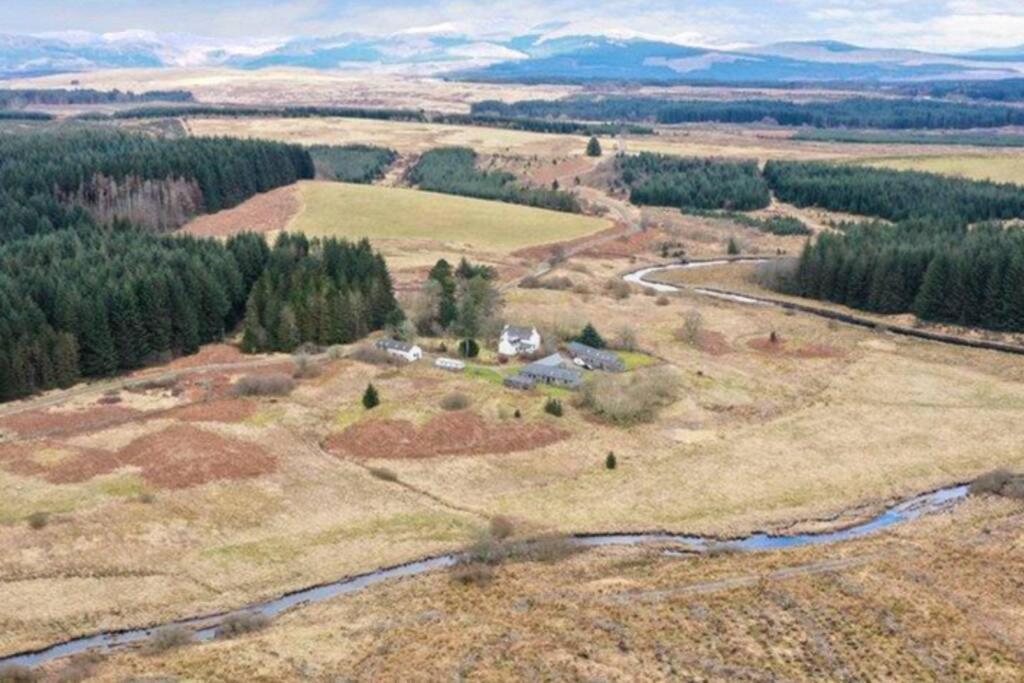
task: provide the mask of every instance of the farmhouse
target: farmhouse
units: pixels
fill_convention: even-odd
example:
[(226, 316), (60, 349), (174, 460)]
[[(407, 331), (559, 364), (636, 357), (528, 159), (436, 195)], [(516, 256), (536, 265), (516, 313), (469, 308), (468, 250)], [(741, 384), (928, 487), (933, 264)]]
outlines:
[(577, 342), (571, 342), (566, 345), (566, 349), (573, 358), (575, 364), (589, 370), (602, 370), (612, 372), (622, 372), (626, 369), (625, 364), (619, 356), (612, 352), (602, 350)]
[(389, 339), (385, 339), (377, 342), (376, 346), (391, 355), (402, 358), (409, 362), (415, 362), (421, 360), (423, 356), (422, 349), (417, 345), (405, 342)]
[(577, 369), (566, 367), (563, 356), (556, 354), (540, 361), (531, 364), (522, 369), (520, 374), (536, 383), (558, 386), (574, 390), (579, 389), (582, 385), (582, 375)]
[(519, 355), (536, 353), (540, 348), (542, 339), (536, 328), (506, 325), (503, 330), (500, 338), (498, 350), (500, 355), (511, 357)]

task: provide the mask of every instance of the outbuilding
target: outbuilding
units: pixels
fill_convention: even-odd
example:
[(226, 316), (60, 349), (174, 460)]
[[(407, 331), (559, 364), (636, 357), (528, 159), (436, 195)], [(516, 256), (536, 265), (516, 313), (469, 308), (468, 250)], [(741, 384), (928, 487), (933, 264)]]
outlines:
[(626, 368), (624, 361), (616, 353), (599, 349), (577, 342), (571, 342), (566, 345), (566, 349), (572, 357), (575, 364), (589, 370), (601, 370), (611, 372), (623, 372)]
[(466, 367), (466, 363), (460, 360), (447, 358), (438, 358), (434, 364), (437, 368), (453, 372), (459, 372), (464, 371)]
[(423, 359), (423, 352), (420, 346), (407, 342), (390, 339), (385, 339), (377, 342), (376, 347), (387, 352), (390, 355), (402, 358), (409, 362), (415, 362)]
[(542, 340), (537, 328), (506, 325), (503, 330), (500, 338), (498, 350), (499, 354), (508, 357), (513, 357), (523, 354), (528, 355), (536, 353), (541, 347)]

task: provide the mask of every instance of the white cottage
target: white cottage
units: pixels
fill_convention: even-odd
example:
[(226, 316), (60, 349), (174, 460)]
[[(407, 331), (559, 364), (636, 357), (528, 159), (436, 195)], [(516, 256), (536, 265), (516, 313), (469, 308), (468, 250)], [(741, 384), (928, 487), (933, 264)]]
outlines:
[(542, 340), (537, 328), (506, 325), (503, 330), (500, 338), (498, 350), (501, 355), (512, 357), (522, 354), (528, 355), (536, 353), (540, 349)]
[(423, 356), (423, 351), (418, 345), (390, 339), (385, 339), (377, 342), (376, 346), (391, 355), (402, 358), (409, 362), (415, 362), (421, 360)]

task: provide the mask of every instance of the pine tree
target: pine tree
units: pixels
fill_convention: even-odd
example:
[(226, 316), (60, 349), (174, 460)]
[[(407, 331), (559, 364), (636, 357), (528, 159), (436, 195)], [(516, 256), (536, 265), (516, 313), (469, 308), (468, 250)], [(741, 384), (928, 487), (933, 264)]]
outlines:
[(598, 349), (602, 349), (606, 348), (606, 342), (593, 325), (588, 322), (574, 341)]
[(615, 470), (617, 467), (617, 459), (614, 452), (609, 452), (606, 458), (605, 463), (606, 469), (611, 470)]
[(602, 148), (597, 136), (592, 136), (588, 142), (586, 149), (586, 155), (590, 157), (598, 157), (602, 156)]
[(372, 383), (368, 384), (362, 398), (362, 404), (366, 410), (370, 410), (378, 406), (380, 402), (379, 394)]

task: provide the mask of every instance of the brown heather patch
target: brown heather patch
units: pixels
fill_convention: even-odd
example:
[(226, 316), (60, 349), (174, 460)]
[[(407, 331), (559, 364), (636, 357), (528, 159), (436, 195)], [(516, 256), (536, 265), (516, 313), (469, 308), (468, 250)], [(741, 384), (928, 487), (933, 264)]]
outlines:
[(816, 358), (837, 358), (845, 355), (843, 351), (827, 345), (811, 344), (791, 347), (786, 340), (772, 341), (768, 337), (750, 340), (747, 345), (752, 349), (766, 354), (784, 357), (809, 359)]
[(131, 421), (144, 414), (141, 411), (116, 404), (97, 404), (80, 410), (61, 412), (48, 409), (34, 410), (15, 414), (0, 419), (0, 429), (11, 430), (17, 433), (21, 438), (30, 439), (53, 436), (64, 436), (111, 427)]
[(447, 455), (501, 454), (530, 450), (550, 445), (568, 437), (568, 432), (545, 423), (489, 424), (481, 417), (467, 410), (439, 415), (431, 419), (420, 428), (405, 420), (369, 420), (358, 423), (327, 439), (326, 448), (334, 454), (370, 458), (417, 458)]
[(41, 441), (30, 444), (0, 444), (0, 465), (14, 474), (37, 477), (54, 484), (68, 484), (81, 483), (126, 467), (139, 468), (143, 479), (152, 486), (165, 489), (183, 489), (213, 481), (252, 478), (273, 472), (276, 460), (259, 446), (230, 439), (186, 425), (178, 425), (139, 438), (116, 452), (76, 447), (61, 443)]
[(257, 406), (254, 402), (245, 400), (218, 399), (208, 402), (191, 404), (172, 409), (162, 414), (162, 416), (184, 422), (198, 422), (235, 423), (241, 422), (252, 416), (257, 411)]
[(713, 356), (719, 356), (728, 353), (732, 350), (724, 335), (720, 332), (707, 330), (702, 330), (698, 333), (697, 340), (697, 345), (700, 350)]
[(283, 230), (302, 207), (294, 184), (273, 190), (253, 197), (239, 206), (213, 214), (199, 217), (183, 227), (180, 232), (201, 237), (227, 237), (243, 232), (253, 232), (262, 233)]

